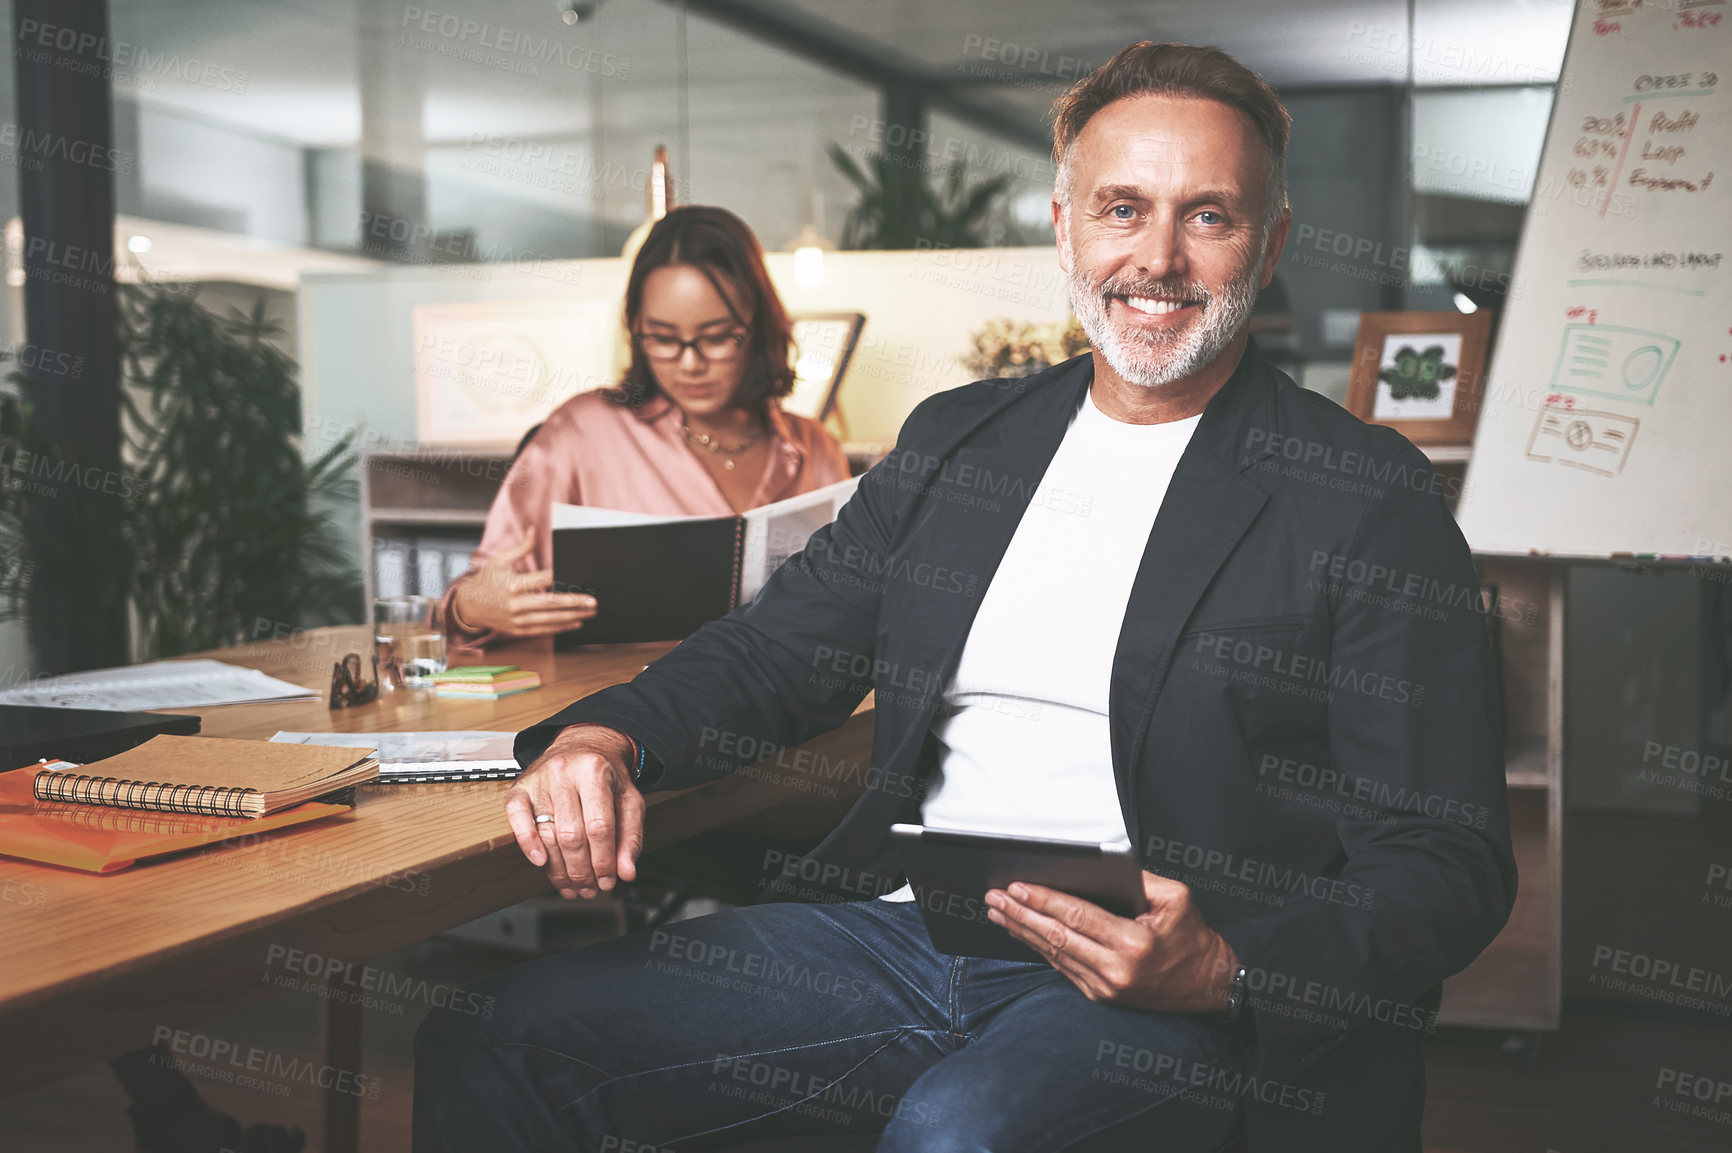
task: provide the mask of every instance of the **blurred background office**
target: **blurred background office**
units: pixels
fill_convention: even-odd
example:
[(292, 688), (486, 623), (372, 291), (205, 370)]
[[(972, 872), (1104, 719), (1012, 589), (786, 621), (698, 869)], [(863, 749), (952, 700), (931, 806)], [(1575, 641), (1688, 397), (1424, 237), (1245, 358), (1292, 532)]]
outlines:
[[(1637, 5), (1531, 0), (422, 0), (14, 0), (0, 74), (0, 222), (4, 222), (0, 481), (0, 689), (46, 674), (141, 661), (361, 620), (373, 594), (439, 595), (465, 568), (518, 441), (562, 399), (616, 382), (625, 354), (618, 315), (629, 250), (671, 204), (717, 204), (751, 226), (813, 364), (799, 401), (838, 438), (857, 472), (886, 450), (906, 414), (933, 391), (1054, 361), (1077, 351), (1051, 230), (1050, 103), (1126, 43), (1155, 38), (1220, 46), (1271, 81), (1291, 111), (1291, 238), (1252, 324), (1262, 350), (1306, 387), (1344, 401), (1363, 313), (1426, 310), (1491, 314), (1495, 339), (1525, 218), (1568, 190), (1535, 185), (1571, 23)], [(1727, 569), (1562, 563), (1486, 570), (1503, 588), (1512, 785), (1525, 897), (1511, 949), (1494, 953), (1466, 1019), (1529, 1059), (1569, 1002), (1609, 1016), (1659, 1011), (1595, 982), (1596, 949), (1634, 942), (1644, 954), (1709, 964), (1700, 899), (1724, 900), (1677, 880), (1724, 844), (1726, 803), (1646, 780), (1647, 750), (1727, 748)], [(1572, 1059), (1618, 1069), (1613, 1082), (1646, 1109), (1643, 1079), (1696, 1053), (1694, 1034), (1673, 1033), (1632, 1073), (1623, 1034), (1589, 1028)], [(1434, 1068), (1434, 1116), (1459, 1119), (1504, 1078), (1478, 1053)], [(1674, 6), (1702, 35), (1723, 35), (1707, 0)], [(1431, 453), (1457, 487), (1470, 450)], [(1580, 1085), (1556, 1065), (1555, 1096), (1562, 1103)], [(1694, 552), (1732, 555), (1732, 529)]]
[[(108, 278), (196, 287), (198, 304), (219, 315), (259, 308), (271, 331), (263, 342), (296, 363), (275, 363), (255, 347), (253, 372), (297, 375), (273, 420), (292, 416), (296, 400), (308, 432), (304, 454), (317, 462), (340, 444), (355, 452), (424, 445), (426, 381), (441, 365), (418, 365), (398, 329), (414, 304), (451, 300), (576, 299), (608, 302), (613, 272), (570, 262), (617, 256), (644, 215), (658, 145), (667, 149), (667, 192), (678, 203), (713, 203), (737, 212), (772, 251), (1050, 246), (1050, 145), (1046, 114), (1053, 97), (1120, 45), (1146, 36), (1220, 45), (1260, 71), (1282, 91), (1295, 119), (1290, 179), (1296, 231), (1258, 324), (1266, 347), (1307, 385), (1341, 396), (1360, 312), (1496, 304), (1505, 287), (1569, 26), (1571, 5), (1544, 1), (1079, 4), (836, 4), (821, 0), (450, 0), (421, 6), (390, 0), (18, 2), (2, 68), (1, 151), (17, 179), (0, 181), (8, 308), (0, 309), (0, 338), (40, 391), (37, 424), (51, 426), (56, 397), (77, 400), (98, 467), (119, 453), (114, 369), (152, 339), (193, 340), (193, 332), (147, 309), (122, 326), (120, 346), (93, 356), (88, 305)], [(360, 592), (403, 571), (406, 592), (460, 573), (474, 526), (431, 518), (411, 532), (401, 520), (374, 531), (359, 506), (360, 464), (346, 451), (302, 479), (275, 478), (334, 514), (329, 534), (297, 524), (305, 578), (266, 598), (206, 589), (217, 600), (210, 629), (169, 624), (176, 589), (150, 588), (152, 603), (127, 609), (100, 591), (101, 581), (150, 584), (136, 574), (144, 553), (159, 568), (190, 558), (199, 512), (160, 514), (128, 564), (85, 557), (76, 608), (40, 628), (89, 631), (31, 642), (17, 623), (0, 633), (0, 665), (46, 672), (205, 647), (255, 630), (359, 617)], [(901, 418), (931, 389), (966, 380), (966, 323), (898, 333), (888, 316), (872, 316), (838, 399), (845, 440), (866, 446), (890, 441)], [(1057, 277), (1000, 275), (999, 311), (1038, 321), (1064, 318)], [(203, 493), (237, 532), (244, 511), (291, 515), (268, 503), (240, 507), (222, 488)], [(26, 574), (16, 555), (10, 592), (46, 598), (40, 564)], [(595, 358), (561, 368), (593, 388), (617, 365)], [(250, 344), (246, 331), (202, 333), (209, 357)], [(175, 465), (160, 463), (149, 503), (178, 488)], [(930, 272), (955, 279), (970, 266), (934, 260)], [(88, 356), (72, 390), (68, 357)], [(509, 389), (490, 394), (511, 421)]]

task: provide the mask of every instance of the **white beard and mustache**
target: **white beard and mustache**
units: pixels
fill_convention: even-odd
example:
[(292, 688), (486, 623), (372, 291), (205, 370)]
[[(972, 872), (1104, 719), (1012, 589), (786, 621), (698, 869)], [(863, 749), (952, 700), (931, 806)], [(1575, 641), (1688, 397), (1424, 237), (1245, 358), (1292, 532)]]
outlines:
[[(1066, 256), (1071, 268), (1069, 283), (1073, 308), (1091, 343), (1125, 381), (1147, 388), (1159, 387), (1191, 375), (1208, 365), (1236, 338), (1253, 311), (1258, 291), (1257, 278), (1262, 262), (1254, 260), (1216, 295), (1200, 283), (1122, 273), (1091, 284), (1067, 243)], [(1110, 300), (1117, 295), (1197, 302), (1202, 315), (1180, 330), (1124, 330), (1109, 319)]]

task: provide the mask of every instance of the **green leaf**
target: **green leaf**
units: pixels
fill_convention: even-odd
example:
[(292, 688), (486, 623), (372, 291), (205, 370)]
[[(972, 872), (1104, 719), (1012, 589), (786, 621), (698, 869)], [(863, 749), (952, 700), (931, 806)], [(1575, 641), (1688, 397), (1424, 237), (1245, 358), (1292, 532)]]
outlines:
[(999, 209), (1013, 178), (1007, 173), (970, 185), (966, 163), (961, 159), (947, 166), (935, 185), (924, 177), (921, 164), (901, 162), (910, 159), (881, 153), (866, 158), (871, 174), (834, 142), (826, 149), (834, 165), (860, 194), (844, 221), (842, 247), (846, 249), (904, 248), (920, 240), (951, 247), (979, 247), (988, 243), (987, 226)]

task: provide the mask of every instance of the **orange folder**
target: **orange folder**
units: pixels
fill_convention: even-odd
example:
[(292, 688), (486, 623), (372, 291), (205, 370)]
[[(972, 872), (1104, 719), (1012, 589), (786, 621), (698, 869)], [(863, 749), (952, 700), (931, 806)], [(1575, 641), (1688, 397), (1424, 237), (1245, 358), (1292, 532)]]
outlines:
[(234, 818), (114, 808), (108, 806), (37, 801), (32, 794), (33, 770), (26, 768), (0, 774), (0, 855), (98, 873), (121, 871), (139, 860), (351, 812), (353, 806), (313, 801), (260, 818)]

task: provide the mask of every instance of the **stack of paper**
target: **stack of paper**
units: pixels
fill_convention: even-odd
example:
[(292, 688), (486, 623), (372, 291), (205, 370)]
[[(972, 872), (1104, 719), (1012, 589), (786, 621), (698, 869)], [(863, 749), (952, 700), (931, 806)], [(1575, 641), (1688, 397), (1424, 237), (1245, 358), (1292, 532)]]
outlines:
[(119, 710), (145, 710), (187, 708), (226, 704), (320, 699), (319, 692), (271, 677), (259, 671), (208, 659), (165, 661), (44, 678), (0, 692), (0, 704)]

